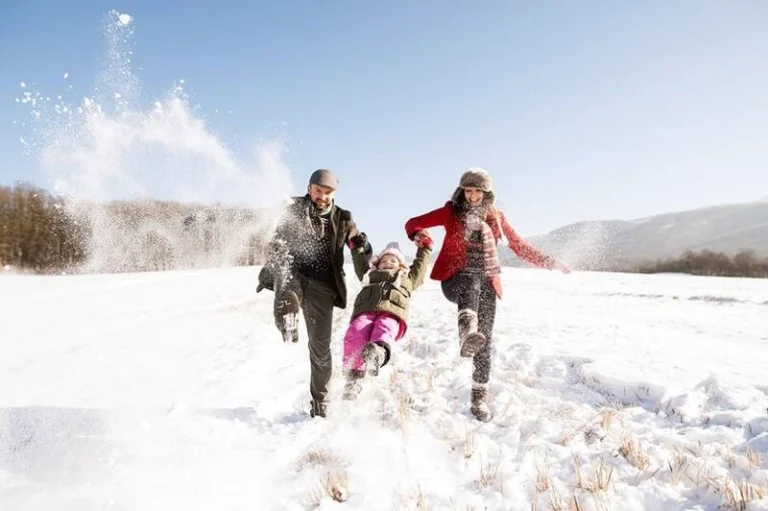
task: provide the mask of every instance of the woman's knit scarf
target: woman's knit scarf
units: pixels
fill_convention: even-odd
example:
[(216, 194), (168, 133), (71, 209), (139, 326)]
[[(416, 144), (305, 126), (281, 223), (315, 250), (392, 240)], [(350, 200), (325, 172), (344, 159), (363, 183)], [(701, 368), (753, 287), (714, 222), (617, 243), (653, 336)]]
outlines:
[(469, 241), (475, 231), (481, 230), (483, 252), (484, 270), (484, 274), (489, 275), (495, 275), (500, 273), (501, 269), (500, 261), (498, 256), (497, 243), (496, 239), (490, 226), (485, 219), (485, 208), (479, 206), (477, 207), (468, 207), (462, 215), (462, 219), (465, 230), (465, 239)]

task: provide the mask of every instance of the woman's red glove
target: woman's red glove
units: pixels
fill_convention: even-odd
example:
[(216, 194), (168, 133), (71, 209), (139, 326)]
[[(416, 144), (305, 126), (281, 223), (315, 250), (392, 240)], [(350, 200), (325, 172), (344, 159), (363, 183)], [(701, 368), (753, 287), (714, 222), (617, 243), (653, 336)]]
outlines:
[(431, 248), (433, 244), (433, 241), (430, 234), (428, 230), (422, 230), (417, 232), (414, 236), (413, 240), (417, 247), (422, 248)]

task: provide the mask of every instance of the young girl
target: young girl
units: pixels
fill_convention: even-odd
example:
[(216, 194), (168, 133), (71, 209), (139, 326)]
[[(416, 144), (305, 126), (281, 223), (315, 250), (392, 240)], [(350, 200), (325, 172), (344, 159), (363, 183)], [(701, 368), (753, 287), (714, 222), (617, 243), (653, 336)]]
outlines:
[(473, 380), (471, 398), (471, 411), (478, 420), (485, 422), (491, 420), (492, 414), (489, 405), (488, 385), (491, 361), (491, 339), (496, 310), (496, 299), (502, 296), (500, 273), (501, 267), (498, 256), (497, 245), (503, 233), (515, 254), (539, 267), (569, 271), (565, 266), (525, 242), (508, 223), (504, 214), (495, 207), (495, 196), (492, 190), (491, 178), (485, 170), (471, 167), (462, 175), (459, 183), (450, 200), (442, 207), (407, 221), (405, 227), (408, 237), (419, 244), (419, 231), (442, 225), (446, 230), (446, 236), (431, 273), (431, 278), (440, 281), (445, 298), (457, 305), (460, 351), (461, 357), (473, 357)]
[(402, 338), (406, 331), (411, 294), (423, 283), (431, 258), (432, 244), (428, 232), (420, 232), (417, 255), (409, 269), (405, 259), (396, 242), (388, 244), (385, 249), (371, 261), (371, 270), (363, 277), (363, 287), (356, 298), (349, 326), (344, 338), (344, 366), (347, 379), (343, 395), (344, 399), (351, 400), (356, 398), (362, 389), (360, 381), (367, 373), (376, 376), (381, 368), (389, 362), (391, 355), (390, 344)]

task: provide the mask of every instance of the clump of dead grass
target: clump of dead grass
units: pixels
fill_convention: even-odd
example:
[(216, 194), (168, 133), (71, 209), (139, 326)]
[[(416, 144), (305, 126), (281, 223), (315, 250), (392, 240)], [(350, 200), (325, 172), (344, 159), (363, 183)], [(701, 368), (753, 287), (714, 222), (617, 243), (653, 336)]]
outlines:
[(480, 473), (476, 481), (479, 487), (484, 488), (491, 488), (495, 489), (501, 493), (503, 493), (503, 476), (501, 468), (502, 455), (502, 451), (500, 447), (498, 459), (495, 463), (489, 461), (484, 463), (482, 455), (479, 456), (480, 466)]
[(305, 503), (308, 507), (313, 508), (319, 507), (323, 500), (327, 497), (339, 503), (344, 502), (348, 499), (348, 480), (346, 471), (327, 471), (321, 478), (318, 484), (310, 492)]
[(575, 475), (574, 494), (570, 502), (574, 509), (580, 509), (579, 495), (583, 498), (591, 497), (594, 503), (595, 509), (602, 510), (606, 510), (610, 509), (609, 502), (609, 493), (613, 487), (613, 481), (614, 471), (604, 458), (591, 466), (586, 472), (582, 470), (581, 461), (574, 455), (574, 471)]
[(752, 476), (755, 469), (762, 467), (762, 461), (759, 452), (749, 447), (746, 452), (745, 457), (747, 461), (747, 467), (746, 469), (749, 476)]
[[(761, 500), (768, 498), (768, 485), (745, 480), (735, 480), (727, 475), (718, 477), (712, 476), (712, 466), (705, 460), (696, 459), (685, 452), (679, 447), (675, 446), (672, 450), (672, 457), (667, 463), (669, 471), (669, 482), (673, 485), (688, 483), (694, 488), (700, 488), (721, 497), (721, 505), (720, 509), (730, 511), (746, 511), (750, 502)], [(760, 455), (756, 452), (748, 449), (743, 458), (735, 456), (729, 452), (720, 451), (718, 456), (729, 470), (739, 469), (742, 463), (749, 478), (755, 469), (761, 466)]]
[(296, 468), (298, 472), (310, 466), (340, 466), (344, 465), (344, 460), (338, 455), (328, 450), (311, 448), (304, 453), (297, 461)]
[(542, 498), (546, 498), (546, 507), (540, 509), (550, 511), (583, 511), (575, 494), (568, 496), (563, 494), (556, 484), (551, 475), (546, 455), (543, 459), (537, 457), (535, 461), (535, 476), (532, 485), (532, 489), (533, 493), (531, 501), (532, 503), (531, 507), (532, 511), (539, 511)]
[(586, 441), (591, 443), (595, 438), (600, 437), (596, 429), (602, 430), (603, 434), (607, 433), (614, 421), (619, 416), (619, 412), (614, 408), (603, 408), (594, 416), (581, 424), (567, 433), (559, 440), (556, 443), (563, 446), (568, 446), (578, 435), (583, 435)]
[(722, 483), (723, 504), (728, 510), (741, 511), (746, 511), (749, 502), (765, 499), (768, 495), (768, 489), (765, 485), (761, 485), (744, 481), (736, 481), (726, 478)]
[(475, 435), (467, 427), (463, 449), (463, 455), (465, 459), (470, 459), (474, 455), (476, 448)]
[(639, 470), (645, 470), (650, 464), (650, 460), (638, 439), (634, 435), (628, 434), (624, 434), (620, 440), (618, 451), (618, 453), (634, 467)]
[(400, 425), (405, 429), (406, 429), (411, 417), (411, 408), (412, 398), (405, 392), (403, 392), (398, 395), (398, 417)]
[(434, 393), (436, 389), (436, 385), (435, 382), (437, 373), (435, 368), (430, 368), (424, 375), (427, 390), (431, 393)]

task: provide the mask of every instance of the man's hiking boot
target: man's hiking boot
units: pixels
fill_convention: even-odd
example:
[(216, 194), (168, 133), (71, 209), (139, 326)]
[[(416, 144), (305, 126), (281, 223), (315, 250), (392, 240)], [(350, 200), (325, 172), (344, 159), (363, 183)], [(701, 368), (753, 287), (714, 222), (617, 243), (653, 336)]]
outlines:
[(310, 417), (314, 418), (319, 417), (325, 418), (327, 415), (327, 403), (323, 402), (317, 402), (313, 400), (311, 402)]
[(460, 356), (466, 358), (471, 358), (485, 345), (486, 339), (484, 335), (478, 331), (478, 317), (476, 311), (469, 309), (464, 309), (459, 312), (458, 319), (458, 325), (460, 344)]
[(384, 362), (386, 355), (385, 349), (381, 346), (373, 342), (368, 344), (364, 347), (362, 355), (366, 365), (366, 372), (372, 376), (378, 376), (380, 369)]
[(283, 293), (277, 306), (276, 315), (276, 320), (278, 328), (282, 334), (284, 342), (298, 342), (299, 310), (299, 299), (295, 292), (288, 291)]

